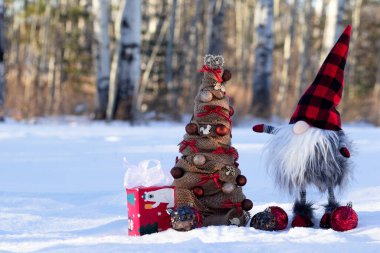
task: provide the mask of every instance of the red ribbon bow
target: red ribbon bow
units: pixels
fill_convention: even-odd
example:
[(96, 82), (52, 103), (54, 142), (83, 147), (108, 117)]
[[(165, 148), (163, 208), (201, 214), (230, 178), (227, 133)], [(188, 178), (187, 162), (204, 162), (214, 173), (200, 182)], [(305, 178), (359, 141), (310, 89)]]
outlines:
[(179, 151), (182, 152), (188, 145), (192, 150), (195, 153), (199, 152), (198, 148), (196, 146), (196, 140), (192, 140), (188, 141), (184, 140), (178, 145), (181, 145)]
[(242, 211), (242, 209), (241, 202), (233, 202), (230, 200), (228, 200), (224, 202), (221, 207), (224, 208), (236, 208), (238, 213), (240, 214)]
[(231, 119), (228, 114), (223, 113), (222, 109), (224, 109), (220, 106), (217, 106), (213, 107), (206, 105), (202, 108), (206, 111), (205, 112), (199, 113), (198, 112), (197, 117), (202, 117), (207, 116), (213, 113), (217, 114), (225, 119), (231, 124)]
[(213, 73), (217, 81), (220, 83), (223, 81), (222, 77), (220, 76), (222, 73), (222, 69), (220, 68), (213, 69), (206, 65), (203, 65), (203, 68), (198, 71), (201, 72), (209, 72)]
[(239, 157), (239, 156), (236, 149), (232, 147), (228, 149), (225, 149), (221, 147), (219, 147), (213, 151), (212, 154), (229, 154), (233, 155), (233, 156), (236, 161)]
[(207, 175), (201, 175), (200, 178), (201, 181), (197, 184), (200, 186), (206, 184), (209, 180), (213, 180), (215, 184), (218, 189), (223, 187), (221, 185), (219, 182), (219, 173), (213, 173), (215, 174)]

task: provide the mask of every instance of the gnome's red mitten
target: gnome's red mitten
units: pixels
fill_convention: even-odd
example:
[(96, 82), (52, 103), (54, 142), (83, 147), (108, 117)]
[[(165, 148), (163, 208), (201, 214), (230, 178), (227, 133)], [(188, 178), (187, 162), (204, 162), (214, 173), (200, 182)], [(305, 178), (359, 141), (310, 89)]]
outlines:
[(252, 128), (254, 132), (262, 133), (264, 132), (270, 134), (274, 134), (279, 130), (275, 127), (270, 125), (264, 124), (259, 124), (254, 126), (252, 127), (254, 128)]
[(254, 132), (259, 132), (260, 133), (264, 132), (264, 124), (258, 124), (254, 126), (252, 127), (254, 128), (252, 128)]
[(348, 149), (346, 147), (342, 147), (341, 149), (340, 147), (340, 152), (344, 157), (349, 158), (350, 157), (350, 153)]

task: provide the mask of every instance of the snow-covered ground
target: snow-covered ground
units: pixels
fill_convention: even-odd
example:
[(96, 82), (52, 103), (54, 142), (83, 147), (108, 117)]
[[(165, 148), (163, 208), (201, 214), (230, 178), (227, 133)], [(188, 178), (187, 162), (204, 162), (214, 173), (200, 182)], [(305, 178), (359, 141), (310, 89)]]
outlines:
[[(316, 228), (289, 228), (281, 232), (266, 232), (247, 227), (211, 227), (199, 229), (184, 233), (171, 230), (141, 237), (127, 237), (127, 223), (126, 196), (123, 187), (123, 178), (124, 174), (123, 157), (134, 163), (147, 159), (157, 159), (161, 161), (165, 170), (170, 170), (178, 153), (177, 145), (182, 139), (185, 124), (157, 123), (147, 126), (131, 127), (127, 124), (117, 123), (107, 124), (73, 120), (65, 123), (50, 121), (32, 125), (23, 123), (8, 122), (0, 125), (0, 252), (145, 252), (213, 252), (360, 252), (380, 252), (380, 169), (379, 165), (380, 145), (380, 128), (363, 125), (346, 126), (345, 130), (355, 142), (357, 151), (353, 158), (356, 165), (355, 172), (355, 179), (339, 197), (342, 203), (352, 200), (359, 217), (359, 225), (357, 229), (343, 233)], [(273, 185), (273, 181), (266, 173), (262, 156), (262, 147), (270, 136), (251, 132), (250, 125), (233, 128), (233, 143), (240, 153), (239, 163), (242, 170), (248, 179), (248, 183), (244, 188), (244, 192), (254, 203), (252, 214), (263, 210), (269, 205), (281, 205), (291, 217), (292, 198), (279, 192)], [(321, 207), (326, 201), (326, 197), (312, 189), (309, 198), (316, 203), (318, 220), (324, 212)]]

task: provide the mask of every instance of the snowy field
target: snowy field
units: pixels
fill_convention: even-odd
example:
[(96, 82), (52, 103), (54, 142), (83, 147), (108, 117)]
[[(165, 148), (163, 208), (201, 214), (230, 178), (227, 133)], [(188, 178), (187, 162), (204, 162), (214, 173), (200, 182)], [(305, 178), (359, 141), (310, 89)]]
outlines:
[[(199, 229), (184, 233), (171, 230), (141, 237), (127, 237), (127, 223), (126, 196), (123, 187), (123, 178), (125, 170), (123, 166), (123, 157), (127, 157), (133, 164), (145, 159), (159, 159), (166, 171), (170, 170), (178, 153), (177, 145), (182, 139), (185, 123), (155, 123), (148, 126), (132, 127), (124, 123), (90, 123), (85, 120), (68, 119), (64, 122), (51, 120), (34, 124), (7, 122), (0, 125), (0, 252), (166, 252), (221, 252), (225, 253), (236, 252), (339, 252), (380, 252), (380, 168), (379, 164), (380, 150), (380, 129), (366, 125), (345, 125), (345, 130), (356, 143), (356, 153), (352, 158), (356, 164), (355, 179), (339, 197), (342, 203), (352, 201), (359, 216), (359, 225), (357, 229), (343, 233), (315, 228), (288, 228), (281, 232), (266, 232), (247, 227), (211, 227)], [(242, 170), (248, 179), (248, 183), (244, 188), (244, 192), (254, 203), (252, 214), (263, 210), (269, 205), (278, 204), (287, 211), (291, 219), (292, 198), (280, 193), (273, 185), (272, 179), (266, 174), (262, 157), (262, 147), (270, 136), (262, 134), (252, 134), (251, 123), (233, 128), (233, 143), (240, 153), (239, 163)], [(326, 203), (326, 197), (311, 189), (310, 199), (316, 203), (318, 222), (323, 213), (321, 206)]]

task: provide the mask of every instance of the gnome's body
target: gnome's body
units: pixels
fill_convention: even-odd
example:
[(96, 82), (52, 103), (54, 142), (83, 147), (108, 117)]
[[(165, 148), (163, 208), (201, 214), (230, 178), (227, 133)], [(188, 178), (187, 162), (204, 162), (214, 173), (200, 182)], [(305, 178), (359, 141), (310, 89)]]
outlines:
[(274, 175), (276, 183), (281, 189), (286, 190), (290, 193), (297, 196), (293, 209), (294, 216), (291, 226), (313, 227), (313, 209), (311, 203), (306, 201), (306, 186), (314, 185), (321, 193), (328, 192), (328, 202), (325, 208), (325, 215), (321, 218), (320, 227), (329, 228), (329, 219), (331, 212), (340, 205), (335, 198), (334, 189), (343, 187), (349, 180), (351, 176), (351, 171), (349, 159), (351, 142), (347, 138), (341, 127), (340, 115), (336, 108), (341, 99), (344, 84), (343, 80), (351, 26), (348, 26), (343, 33), (325, 60), (317, 76), (301, 98), (293, 115), (290, 120), (289, 125), (278, 127), (261, 124), (253, 127), (254, 132), (263, 132), (275, 135), (268, 144), (266, 151), (268, 155), (268, 165), (270, 172)]

